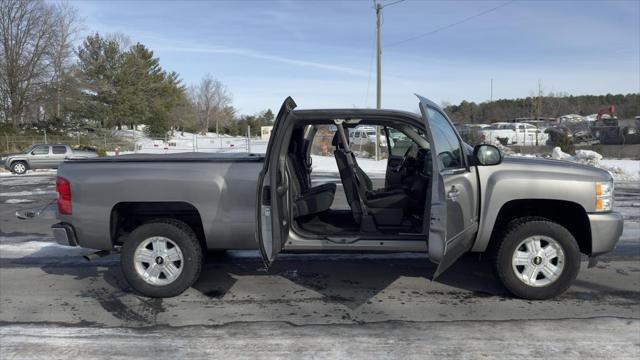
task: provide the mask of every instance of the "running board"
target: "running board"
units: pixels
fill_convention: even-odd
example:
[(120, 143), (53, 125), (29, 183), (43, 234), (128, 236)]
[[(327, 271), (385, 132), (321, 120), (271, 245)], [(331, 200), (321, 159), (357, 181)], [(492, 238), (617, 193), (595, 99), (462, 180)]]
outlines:
[(324, 238), (328, 241), (332, 243), (339, 244), (352, 244), (360, 240), (360, 237), (356, 236), (357, 237), (333, 237), (332, 236)]

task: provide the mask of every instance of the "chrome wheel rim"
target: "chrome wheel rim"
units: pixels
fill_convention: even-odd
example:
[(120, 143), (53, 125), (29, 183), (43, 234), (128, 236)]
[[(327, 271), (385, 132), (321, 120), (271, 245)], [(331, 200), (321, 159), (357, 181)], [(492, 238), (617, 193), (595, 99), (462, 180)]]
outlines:
[(184, 258), (182, 252), (175, 242), (165, 237), (156, 236), (146, 239), (139, 244), (134, 254), (134, 263), (137, 274), (147, 283), (152, 285), (161, 286), (167, 285), (175, 281), (180, 275), (183, 269), (184, 263)]
[(24, 173), (26, 170), (25, 164), (19, 163), (14, 166), (14, 171), (17, 173)]
[(512, 260), (512, 268), (517, 278), (528, 286), (537, 287), (546, 286), (556, 281), (561, 275), (563, 271), (565, 262), (565, 255), (563, 249), (557, 241), (550, 237), (537, 235), (529, 237), (520, 242), (513, 253)]

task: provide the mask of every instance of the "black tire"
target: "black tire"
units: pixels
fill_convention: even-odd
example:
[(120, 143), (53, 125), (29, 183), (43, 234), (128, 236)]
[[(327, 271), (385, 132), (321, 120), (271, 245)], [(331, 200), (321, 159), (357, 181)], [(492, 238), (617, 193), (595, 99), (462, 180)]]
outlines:
[[(193, 285), (200, 275), (203, 261), (203, 253), (202, 248), (193, 230), (183, 222), (171, 219), (158, 219), (142, 225), (132, 231), (123, 245), (121, 253), (121, 265), (125, 278), (134, 290), (145, 296), (157, 298), (163, 298), (177, 296)], [(174, 281), (166, 285), (154, 285), (147, 282), (138, 273), (135, 268), (134, 255), (139, 245), (147, 239), (155, 236), (166, 237), (178, 246), (183, 255), (182, 272)]]
[[(561, 294), (569, 288), (578, 275), (580, 264), (580, 250), (574, 237), (566, 228), (549, 220), (541, 218), (522, 218), (513, 221), (508, 225), (498, 246), (494, 263), (497, 274), (504, 286), (514, 295), (521, 298), (533, 300), (543, 300), (552, 298)], [(512, 264), (512, 258), (517, 246), (531, 236), (545, 236), (555, 240), (564, 252), (564, 266), (558, 278), (549, 284), (537, 287), (529, 285), (518, 278)]]
[(20, 175), (25, 173), (28, 169), (28, 165), (26, 162), (22, 161), (16, 161), (12, 163), (10, 167), (12, 173)]

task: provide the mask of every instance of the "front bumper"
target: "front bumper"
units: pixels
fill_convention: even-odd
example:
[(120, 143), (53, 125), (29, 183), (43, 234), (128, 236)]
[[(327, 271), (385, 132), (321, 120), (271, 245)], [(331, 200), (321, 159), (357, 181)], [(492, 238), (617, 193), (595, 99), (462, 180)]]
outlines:
[(623, 218), (621, 214), (614, 212), (608, 213), (594, 213), (588, 214), (589, 221), (590, 223), (592, 244), (590, 257), (594, 257), (609, 252), (613, 250), (621, 235), (623, 230)]
[(78, 244), (74, 229), (72, 225), (65, 223), (58, 223), (51, 226), (53, 234), (57, 243), (61, 245), (70, 246), (77, 246)]

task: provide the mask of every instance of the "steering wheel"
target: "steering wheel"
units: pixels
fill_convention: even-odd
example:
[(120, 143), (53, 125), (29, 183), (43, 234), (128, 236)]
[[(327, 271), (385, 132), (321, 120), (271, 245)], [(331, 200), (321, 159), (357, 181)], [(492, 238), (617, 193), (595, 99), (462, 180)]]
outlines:
[(405, 168), (407, 164), (409, 159), (411, 159), (411, 157), (409, 157), (409, 155), (415, 145), (412, 145), (406, 150), (402, 160), (398, 166), (393, 169), (393, 170), (395, 173), (399, 173)]

